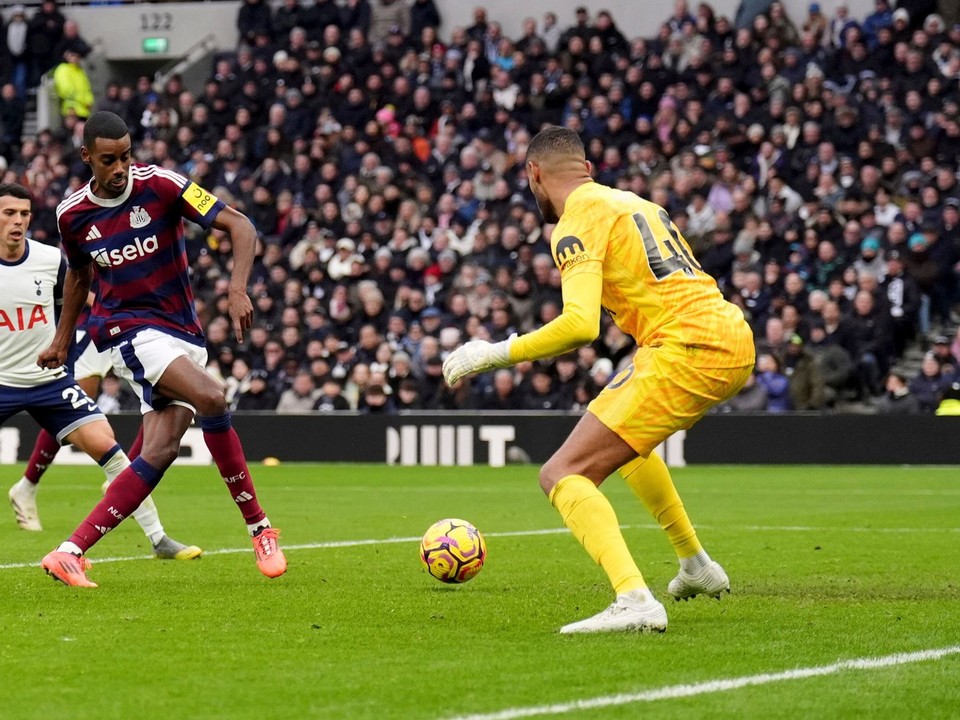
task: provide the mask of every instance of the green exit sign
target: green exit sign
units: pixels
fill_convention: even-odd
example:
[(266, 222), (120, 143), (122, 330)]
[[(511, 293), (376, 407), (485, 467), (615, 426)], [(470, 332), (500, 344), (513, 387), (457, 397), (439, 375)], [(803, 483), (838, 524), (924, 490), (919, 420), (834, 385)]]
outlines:
[(167, 38), (157, 37), (149, 37), (142, 40), (142, 51), (146, 54), (157, 54), (166, 53), (168, 50), (169, 43)]

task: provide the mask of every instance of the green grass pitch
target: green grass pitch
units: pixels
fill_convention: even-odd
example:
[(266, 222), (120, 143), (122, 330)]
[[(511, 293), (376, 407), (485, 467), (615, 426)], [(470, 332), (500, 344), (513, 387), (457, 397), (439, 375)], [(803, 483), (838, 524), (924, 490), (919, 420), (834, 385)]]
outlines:
[[(9, 510), (0, 509), (0, 718), (286, 719), (290, 718), (456, 718), (474, 714), (510, 718), (523, 710), (556, 703), (573, 718), (954, 718), (960, 715), (960, 655), (875, 669), (846, 669), (821, 676), (612, 706), (572, 709), (567, 703), (826, 665), (846, 660), (953, 647), (960, 645), (960, 483), (957, 468), (692, 467), (674, 471), (679, 490), (708, 550), (729, 572), (734, 592), (721, 600), (667, 601), (665, 589), (676, 568), (670, 544), (617, 477), (604, 484), (649, 585), (666, 605), (671, 625), (666, 634), (570, 637), (557, 634), (559, 626), (602, 610), (613, 598), (605, 578), (568, 533), (537, 487), (536, 468), (407, 468), (376, 466), (285, 465), (253, 468), (262, 501), (288, 549), (289, 572), (273, 582), (259, 575), (240, 519), (214, 468), (176, 467), (155, 494), (168, 533), (210, 551), (202, 560), (179, 563), (145, 559), (146, 541), (132, 520), (104, 539), (91, 554), (96, 590), (72, 589), (53, 582), (36, 566), (42, 556), (67, 535), (97, 499), (101, 477), (97, 468), (55, 466), (44, 479), (39, 498), (44, 533), (28, 534), (16, 528)], [(429, 577), (419, 564), (416, 538), (434, 521), (450, 515), (471, 521), (487, 536), (488, 564), (476, 579), (462, 586), (446, 586)], [(18, 478), (19, 466), (0, 468), (3, 493)]]

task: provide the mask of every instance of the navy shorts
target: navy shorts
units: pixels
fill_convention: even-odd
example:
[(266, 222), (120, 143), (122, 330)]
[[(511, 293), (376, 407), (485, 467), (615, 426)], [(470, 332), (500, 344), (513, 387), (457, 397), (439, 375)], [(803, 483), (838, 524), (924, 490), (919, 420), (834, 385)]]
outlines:
[(37, 423), (55, 437), (62, 445), (66, 436), (85, 424), (106, 419), (97, 406), (78, 386), (73, 376), (68, 374), (64, 377), (39, 386), (24, 388), (0, 385), (0, 425), (19, 412), (24, 411), (31, 415)]

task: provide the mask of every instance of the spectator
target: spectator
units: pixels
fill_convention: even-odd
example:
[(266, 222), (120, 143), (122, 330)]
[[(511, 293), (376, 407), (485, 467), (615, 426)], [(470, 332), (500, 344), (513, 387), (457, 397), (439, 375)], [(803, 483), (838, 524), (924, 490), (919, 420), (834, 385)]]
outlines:
[(928, 352), (923, 358), (919, 372), (910, 382), (909, 389), (916, 399), (919, 411), (923, 413), (933, 413), (939, 405), (943, 391), (948, 384), (942, 373), (940, 364), (933, 353)]
[(880, 241), (875, 237), (871, 236), (863, 239), (859, 246), (859, 254), (852, 264), (858, 275), (865, 273), (869, 273), (885, 282), (889, 265), (885, 263), (883, 255), (880, 252)]
[(555, 12), (549, 11), (544, 14), (543, 22), (539, 34), (540, 37), (543, 41), (547, 53), (554, 54), (557, 50), (560, 42), (562, 31), (558, 23), (557, 16)]
[(529, 384), (522, 392), (522, 408), (529, 410), (554, 410), (563, 408), (563, 397), (554, 388), (554, 382), (549, 370), (541, 365), (536, 365), (532, 371)]
[(319, 396), (312, 375), (307, 371), (298, 371), (295, 376), (291, 387), (282, 392), (276, 409), (278, 414), (293, 414), (308, 413), (314, 410)]
[(956, 416), (960, 415), (960, 382), (952, 382), (944, 391), (943, 398), (936, 411), (936, 415), (941, 416)]
[(783, 3), (778, 0), (771, 4), (768, 11), (769, 17), (769, 32), (773, 34), (778, 39), (782, 46), (787, 46), (796, 45), (799, 40), (799, 34), (796, 27), (788, 16), (784, 7)]
[(940, 322), (946, 319), (944, 315), (938, 294), (942, 269), (933, 256), (931, 247), (926, 236), (922, 233), (915, 233), (908, 238), (907, 268), (909, 273), (916, 281), (917, 287), (920, 293), (920, 301), (918, 317), (918, 329), (921, 334), (927, 335), (930, 331), (934, 313), (938, 312)]
[(819, 410), (825, 406), (825, 384), (820, 365), (811, 351), (807, 349), (803, 338), (797, 334), (793, 334), (787, 346), (783, 363), (783, 372), (789, 381), (789, 392), (791, 400), (792, 409), (814, 411)]
[(854, 364), (849, 352), (841, 345), (831, 341), (828, 337), (822, 320), (818, 320), (810, 329), (810, 340), (808, 347), (816, 361), (823, 381), (824, 391), (824, 406), (831, 407), (836, 405), (838, 401), (844, 398), (854, 375)]
[(41, 76), (53, 68), (62, 57), (56, 54), (57, 47), (63, 38), (65, 19), (59, 10), (55, 0), (43, 0), (40, 9), (29, 19), (27, 41), (29, 54), (31, 58), (31, 74), (30, 85), (35, 86), (39, 83)]
[(341, 9), (341, 26), (345, 31), (358, 30), (365, 37), (370, 29), (372, 11), (369, 0), (348, 0)]
[(756, 373), (750, 375), (744, 386), (737, 395), (718, 407), (718, 412), (762, 412), (767, 410), (768, 400), (767, 390), (764, 384), (758, 382), (758, 377)]
[(920, 307), (920, 294), (915, 279), (905, 271), (905, 265), (901, 251), (894, 249), (886, 253), (886, 276), (882, 286), (889, 310), (894, 351), (897, 356), (901, 355), (910, 341), (915, 337), (917, 320)]
[(28, 83), (30, 79), (30, 60), (28, 40), (29, 26), (27, 21), (24, 5), (13, 5), (9, 21), (6, 27), (5, 44), (5, 50), (9, 55), (10, 71), (10, 79), (21, 101), (25, 100)]
[(821, 9), (820, 3), (810, 3), (808, 10), (808, 14), (801, 27), (802, 31), (811, 38), (816, 45), (820, 45), (827, 36), (829, 21), (823, 13)]
[(262, 34), (269, 38), (273, 35), (272, 20), (270, 6), (263, 0), (243, 0), (237, 19), (237, 28), (241, 39), (253, 46), (257, 44), (257, 36)]
[(396, 408), (392, 398), (386, 391), (386, 387), (380, 384), (371, 384), (365, 388), (360, 405), (360, 412), (369, 415), (387, 415), (396, 413)]
[[(374, 0), (372, 7), (371, 25), (369, 33), (369, 39), (371, 43), (386, 42), (391, 34), (401, 39), (409, 36), (410, 24), (410, 15), (406, 6), (401, 0)], [(318, 4), (322, 0), (317, 0)]]
[[(235, 358), (225, 369), (225, 374), (221, 374), (224, 380), (226, 401), (231, 410), (235, 409), (241, 393), (250, 387), (250, 368), (244, 358)], [(221, 354), (221, 358), (233, 357), (233, 349), (226, 346), (227, 354)]]
[[(272, 29), (278, 38), (288, 37), (293, 28), (302, 26), (303, 9), (300, 5), (299, 0), (283, 0), (283, 4), (275, 10), (272, 20)], [(247, 18), (241, 20), (238, 15), (238, 26), (242, 40), (249, 40), (248, 32), (240, 28), (241, 24), (245, 25), (249, 22)], [(245, 10), (242, 5), (240, 13), (262, 12), (262, 10)]]
[(885, 382), (886, 393), (877, 400), (877, 413), (884, 415), (912, 415), (921, 413), (920, 405), (917, 399), (913, 394), (907, 384), (906, 379), (902, 373), (894, 371), (887, 375)]
[(846, 3), (840, 3), (836, 8), (834, 16), (830, 21), (829, 26), (829, 41), (833, 48), (843, 48), (846, 44), (846, 36), (852, 31), (858, 31), (859, 27), (855, 20), (849, 16), (849, 9)]
[(240, 411), (272, 411), (276, 409), (278, 401), (277, 393), (268, 383), (269, 376), (267, 371), (262, 369), (255, 369), (250, 372), (249, 384), (248, 388), (239, 394), (235, 408)]
[(941, 373), (944, 377), (951, 377), (956, 373), (957, 363), (951, 351), (951, 342), (949, 337), (945, 335), (937, 335), (932, 338), (930, 351), (938, 363)]
[[(527, 192), (523, 163), (526, 142), (544, 122), (566, 123), (582, 132), (601, 181), (633, 190), (668, 208), (700, 264), (747, 313), (760, 333), (772, 317), (784, 327), (776, 358), (789, 363), (790, 335), (799, 334), (825, 376), (825, 404), (842, 408), (855, 394), (844, 378), (851, 357), (862, 365), (851, 382), (858, 388), (872, 357), (876, 362), (875, 392), (888, 367), (919, 346), (957, 318), (956, 269), (960, 254), (959, 123), (954, 116), (960, 37), (916, 2), (886, 25), (884, 2), (870, 5), (871, 18), (840, 10), (833, 28), (844, 43), (831, 46), (823, 12), (814, 6), (795, 37), (783, 5), (769, 0), (746, 3), (745, 26), (737, 33), (708, 7), (677, 3), (658, 37), (622, 39), (613, 13), (578, 8), (569, 18), (524, 19), (522, 33), (508, 38), (497, 18), (476, 7), (471, 26), (439, 31), (426, 1), (312, 0), (305, 4), (284, 0), (271, 23), (253, 22), (232, 56), (217, 57), (202, 89), (175, 79), (153, 94), (149, 78), (113, 84), (100, 100), (136, 127), (135, 153), (211, 187), (255, 218), (263, 235), (253, 294), (258, 326), (246, 357), (282, 390), (306, 367), (319, 384), (328, 374), (346, 382), (363, 350), (375, 386), (379, 367), (388, 365), (392, 402), (400, 408), (399, 387), (412, 371), (424, 386), (413, 402), (432, 408), (477, 405), (495, 380), (487, 376), (452, 390), (435, 386), (434, 356), (448, 352), (455, 331), (463, 339), (532, 328), (555, 317), (563, 302), (548, 235)], [(0, 91), (0, 168), (27, 181), (38, 197), (34, 236), (53, 238), (58, 200), (85, 181), (87, 171), (78, 155), (78, 118), (68, 114), (62, 131), (21, 138), (16, 83)], [(189, 242), (195, 287), (206, 325), (220, 327), (230, 273), (229, 238), (218, 233)], [(594, 381), (575, 377), (596, 365), (601, 377), (633, 352), (614, 325), (603, 325), (602, 336), (568, 379), (564, 360), (547, 367), (567, 406), (583, 408)], [(246, 392), (242, 362), (221, 370), (236, 385), (237, 406)], [(382, 345), (416, 358), (397, 377)], [(243, 3), (237, 18), (270, 13), (267, 1)], [(62, 22), (59, 48), (83, 38), (74, 24)], [(357, 348), (363, 325), (373, 325), (383, 341)], [(869, 318), (853, 308), (861, 289), (873, 298)], [(917, 282), (924, 288), (924, 313), (911, 299)], [(364, 287), (375, 282), (383, 300), (373, 301)], [(525, 389), (532, 384), (528, 368), (516, 380)], [(338, 238), (354, 243), (353, 251), (337, 250)], [(879, 338), (878, 354), (859, 351)], [(8, 50), (0, 67), (16, 68)]]
[(335, 247), (336, 252), (329, 260), (327, 266), (327, 276), (334, 281), (338, 281), (351, 277), (354, 273), (354, 263), (358, 260), (358, 256), (355, 254), (356, 246), (353, 240), (346, 238), (342, 238), (336, 242)]
[(140, 402), (130, 389), (124, 383), (110, 372), (101, 382), (101, 389), (96, 401), (97, 405), (104, 414), (115, 414), (124, 412), (137, 411)]
[(504, 368), (495, 371), (492, 384), (486, 389), (486, 393), (479, 399), (478, 408), (484, 410), (508, 411), (521, 409), (523, 403), (514, 384), (513, 370)]
[(341, 384), (333, 377), (327, 376), (323, 381), (320, 387), (320, 391), (314, 402), (313, 409), (322, 412), (346, 411), (350, 409), (350, 405), (346, 398), (343, 397)]
[(613, 362), (608, 358), (602, 357), (595, 360), (591, 366), (589, 371), (590, 379), (597, 387), (604, 387), (612, 380), (614, 373), (614, 367)]
[(761, 385), (766, 392), (767, 400), (765, 409), (769, 412), (785, 412), (791, 409), (791, 405), (789, 389), (789, 379), (780, 372), (780, 363), (774, 355), (767, 353), (758, 355), (756, 372), (757, 383)]
[(83, 58), (90, 54), (92, 47), (79, 35), (79, 28), (76, 22), (72, 20), (65, 20), (63, 27), (63, 35), (61, 39), (54, 49), (54, 56), (58, 58), (62, 58), (67, 51), (71, 51)]
[(409, 34), (411, 38), (420, 38), (424, 29), (429, 28), (438, 29), (441, 23), (441, 20), (439, 12), (435, 4), (434, 0), (414, 0), (409, 10), (410, 24)]
[(23, 132), (26, 110), (24, 103), (18, 95), (16, 87), (9, 82), (0, 86), (0, 125), (0, 156), (12, 156), (14, 148), (19, 148)]
[(422, 403), (420, 399), (419, 386), (416, 380), (412, 378), (406, 378), (401, 380), (395, 393), (396, 397), (396, 407), (397, 411), (414, 410), (422, 409)]
[(878, 32), (883, 28), (888, 28), (892, 26), (893, 22), (893, 13), (891, 9), (889, 0), (875, 0), (875, 11), (867, 16), (863, 24), (864, 37), (870, 49), (874, 49), (878, 43)]
[(862, 397), (875, 397), (881, 393), (881, 379), (886, 373), (892, 342), (888, 319), (877, 309), (874, 297), (869, 291), (861, 290), (856, 293), (853, 305), (853, 311), (849, 317), (851, 342), (859, 380), (860, 393)]
[(72, 114), (81, 119), (87, 119), (92, 112), (94, 97), (89, 78), (81, 65), (81, 57), (75, 50), (67, 49), (63, 56), (63, 61), (56, 68), (53, 74), (54, 86), (60, 101), (60, 110), (61, 116), (66, 117)]

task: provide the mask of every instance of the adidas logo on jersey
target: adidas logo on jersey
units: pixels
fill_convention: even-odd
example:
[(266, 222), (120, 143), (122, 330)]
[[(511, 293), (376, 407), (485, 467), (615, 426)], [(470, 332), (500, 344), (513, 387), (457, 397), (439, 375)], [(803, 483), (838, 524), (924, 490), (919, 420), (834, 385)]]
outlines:
[(118, 266), (128, 261), (137, 260), (155, 252), (159, 246), (157, 236), (153, 235), (143, 240), (135, 237), (134, 242), (120, 248), (94, 250), (91, 255), (98, 265), (105, 267)]
[(234, 498), (236, 503), (240, 503), (252, 500), (254, 496), (244, 490)]
[(92, 225), (85, 239), (88, 242), (102, 237), (100, 232), (95, 225)]

